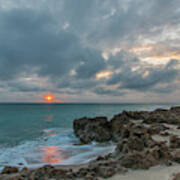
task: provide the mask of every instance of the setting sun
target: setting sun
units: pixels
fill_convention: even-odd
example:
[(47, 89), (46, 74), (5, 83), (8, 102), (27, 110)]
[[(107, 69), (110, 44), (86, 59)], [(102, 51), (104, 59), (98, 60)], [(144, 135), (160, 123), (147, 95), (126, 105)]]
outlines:
[(44, 98), (45, 101), (48, 102), (53, 102), (54, 98), (54, 96), (52, 95), (46, 95)]

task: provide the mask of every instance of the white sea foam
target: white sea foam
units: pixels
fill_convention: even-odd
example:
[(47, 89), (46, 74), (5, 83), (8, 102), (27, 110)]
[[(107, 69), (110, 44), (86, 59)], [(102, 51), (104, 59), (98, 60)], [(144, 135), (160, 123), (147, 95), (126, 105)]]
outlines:
[(78, 141), (70, 130), (66, 129), (46, 129), (42, 131), (44, 133), (42, 137), (34, 141), (30, 141), (26, 142), (14, 147), (8, 148), (2, 148), (0, 152), (0, 166), (1, 170), (4, 166), (8, 165), (20, 167), (25, 167), (34, 168), (42, 166), (46, 164), (61, 165), (67, 165), (80, 164), (85, 163), (95, 158), (100, 155), (104, 155), (107, 153), (112, 152), (114, 148), (114, 144), (102, 144), (94, 143), (86, 145), (74, 145), (74, 143), (78, 143)]

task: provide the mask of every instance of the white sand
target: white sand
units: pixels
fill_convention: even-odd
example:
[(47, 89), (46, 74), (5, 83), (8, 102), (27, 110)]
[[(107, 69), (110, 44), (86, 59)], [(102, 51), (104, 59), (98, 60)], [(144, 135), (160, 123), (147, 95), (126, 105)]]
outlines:
[(179, 172), (180, 172), (180, 165), (174, 165), (169, 167), (165, 166), (160, 166), (154, 167), (148, 170), (142, 170), (130, 171), (123, 175), (116, 175), (108, 180), (172, 180), (174, 175), (175, 174)]

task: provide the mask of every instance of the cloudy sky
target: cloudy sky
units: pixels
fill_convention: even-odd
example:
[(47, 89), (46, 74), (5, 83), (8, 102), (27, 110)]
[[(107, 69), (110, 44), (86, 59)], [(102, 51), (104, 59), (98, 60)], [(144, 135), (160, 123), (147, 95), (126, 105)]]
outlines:
[(45, 94), (50, 93), (54, 95), (56, 101), (75, 102), (180, 102), (180, 0), (66, 0), (0, 0), (0, 102), (41, 102)]

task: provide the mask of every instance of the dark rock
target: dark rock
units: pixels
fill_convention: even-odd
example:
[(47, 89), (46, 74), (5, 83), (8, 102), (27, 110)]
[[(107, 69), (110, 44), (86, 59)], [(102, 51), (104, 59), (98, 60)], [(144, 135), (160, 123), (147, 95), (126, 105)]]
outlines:
[(17, 167), (6, 166), (6, 168), (5, 166), (1, 173), (2, 174), (10, 174), (17, 173), (19, 171)]
[(160, 145), (156, 146), (148, 151), (147, 154), (151, 154), (154, 158), (155, 160), (160, 161), (166, 162), (171, 160), (172, 158), (171, 154), (170, 153), (169, 149), (166, 145), (162, 143), (163, 144), (158, 144)]
[(124, 156), (120, 159), (120, 163), (123, 167), (127, 168), (136, 169), (147, 169), (154, 165), (155, 164), (153, 160), (147, 158), (144, 154), (135, 153), (133, 154), (128, 154)]
[(136, 111), (123, 111), (124, 115), (125, 113), (126, 115), (129, 119), (138, 120), (143, 120), (147, 118), (149, 114), (149, 112), (147, 111), (138, 111), (140, 112)]
[(159, 134), (162, 136), (167, 136), (171, 135), (167, 132), (163, 132)]
[(180, 113), (180, 106), (174, 106), (176, 107), (171, 107), (170, 111), (177, 113)]
[(110, 140), (111, 138), (111, 133), (109, 123), (106, 117), (98, 117), (96, 118), (91, 118), (93, 119), (87, 118), (83, 118), (75, 120), (73, 125), (74, 129), (75, 135), (81, 139), (79, 140), (83, 143), (89, 143), (93, 141), (101, 142), (105, 142)]
[(180, 138), (178, 136), (174, 135), (170, 136), (170, 147), (173, 148), (180, 148)]
[(96, 171), (96, 172), (100, 177), (107, 178), (112, 177), (116, 172), (114, 168), (109, 166), (99, 166)]
[(162, 110), (158, 109), (154, 111), (150, 112), (148, 118), (147, 118), (142, 122), (145, 123), (149, 124), (156, 123), (160, 123), (175, 124), (180, 124), (180, 114), (179, 107), (175, 107), (168, 110)]
[(172, 160), (173, 161), (180, 164), (180, 150), (176, 150), (171, 152)]
[(148, 133), (152, 135), (157, 134), (158, 134), (163, 131), (170, 129), (169, 128), (162, 124), (158, 124), (156, 123), (152, 125), (151, 125), (149, 129), (148, 127)]

